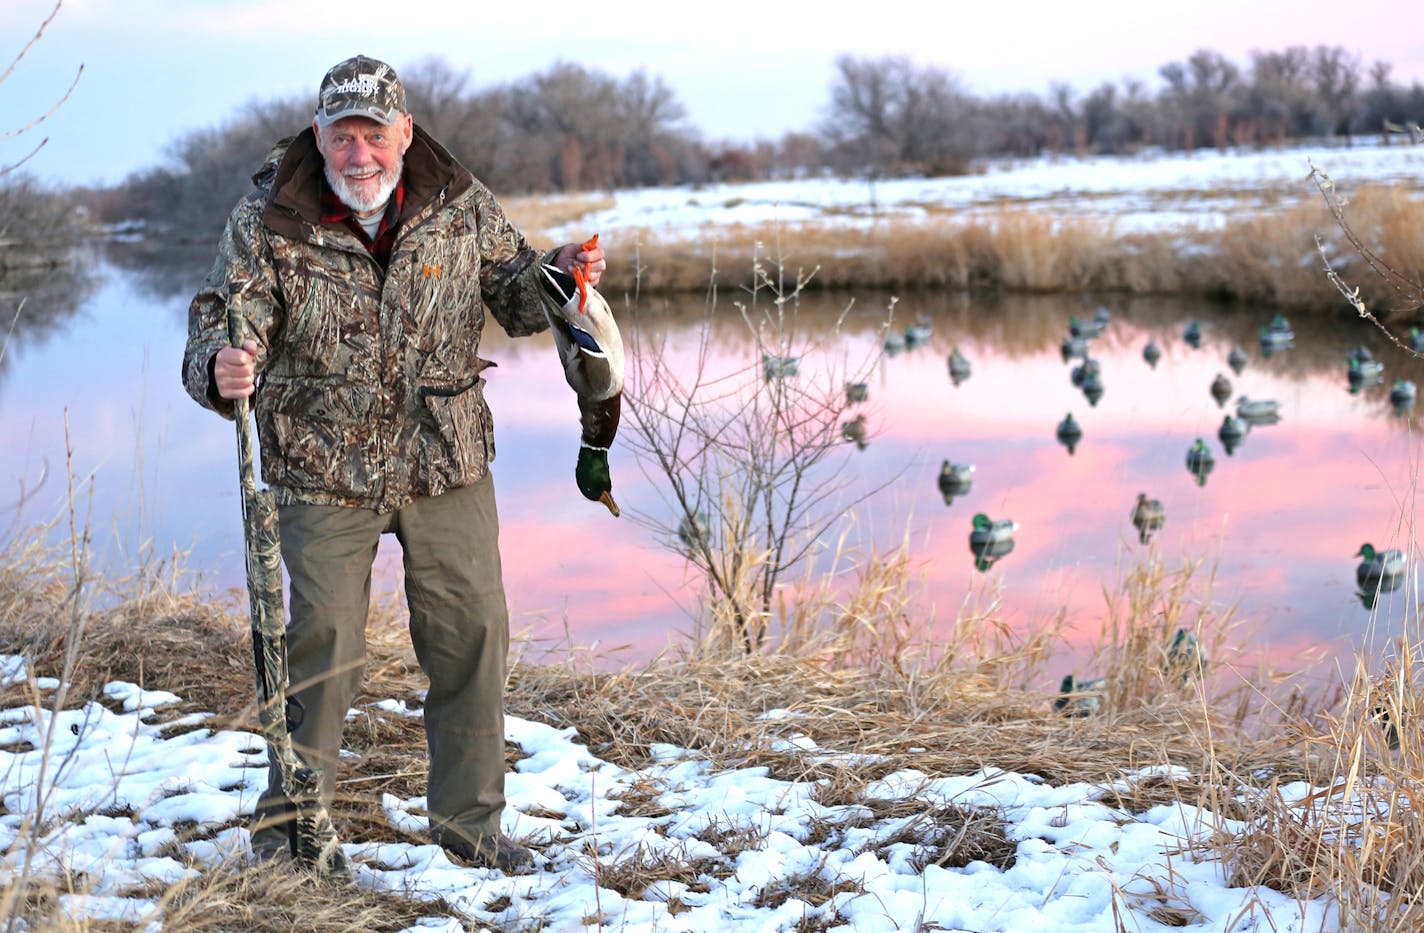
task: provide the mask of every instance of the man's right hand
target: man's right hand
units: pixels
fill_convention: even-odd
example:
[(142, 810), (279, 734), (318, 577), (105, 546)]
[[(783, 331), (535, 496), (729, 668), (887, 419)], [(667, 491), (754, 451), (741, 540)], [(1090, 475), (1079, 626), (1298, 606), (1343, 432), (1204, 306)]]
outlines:
[(214, 359), (213, 373), (215, 386), (219, 396), (225, 399), (233, 400), (250, 396), (255, 389), (257, 342), (249, 338), (241, 348), (226, 347), (218, 351)]

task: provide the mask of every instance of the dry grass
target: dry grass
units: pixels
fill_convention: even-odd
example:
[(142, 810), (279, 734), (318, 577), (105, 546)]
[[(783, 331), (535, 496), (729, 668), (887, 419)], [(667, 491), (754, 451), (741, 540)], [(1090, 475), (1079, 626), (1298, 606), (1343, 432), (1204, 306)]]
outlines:
[[(601, 286), (608, 295), (706, 291), (710, 276), (723, 288), (753, 285), (752, 268), (774, 244), (780, 244), (780, 261), (789, 275), (817, 270), (811, 288), (844, 290), (985, 289), (1037, 292), (1210, 296), (1304, 312), (1340, 312), (1342, 303), (1322, 274), (1314, 243), (1317, 234), (1334, 245), (1340, 271), (1352, 285), (1360, 286), (1365, 303), (1385, 316), (1417, 310), (1424, 297), (1424, 287), (1405, 295), (1374, 274), (1346, 247), (1324, 201), (1227, 221), (1219, 231), (1118, 234), (1110, 222), (1053, 215), (1047, 211), (1008, 207), (965, 215), (930, 214), (924, 221), (886, 220), (866, 229), (837, 226), (834, 221), (716, 227), (701, 239), (672, 238), (647, 229), (608, 230), (605, 241), (614, 257)], [(1355, 232), (1408, 280), (1424, 285), (1424, 215), (1419, 198), (1398, 187), (1365, 187), (1352, 195), (1345, 214)], [(550, 218), (535, 230), (576, 219), (587, 207), (576, 199), (516, 201), (519, 217)]]

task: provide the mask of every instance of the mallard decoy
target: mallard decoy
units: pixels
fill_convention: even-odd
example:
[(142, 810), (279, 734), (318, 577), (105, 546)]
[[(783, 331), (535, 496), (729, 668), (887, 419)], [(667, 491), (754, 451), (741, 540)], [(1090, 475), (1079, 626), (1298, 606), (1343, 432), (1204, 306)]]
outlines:
[(1070, 411), (1057, 426), (1056, 434), (1058, 441), (1066, 447), (1070, 455), (1072, 455), (1083, 434), (1081, 426)]
[(1373, 596), (1378, 593), (1392, 592), (1398, 588), (1403, 580), (1406, 566), (1404, 554), (1400, 549), (1388, 549), (1378, 553), (1370, 543), (1364, 543), (1356, 555), (1362, 559), (1356, 569), (1357, 584), (1363, 595)]
[(1195, 478), (1199, 486), (1204, 486), (1208, 475), (1214, 468), (1214, 457), (1202, 438), (1197, 438), (1186, 454), (1185, 460), (1187, 469)]
[(946, 505), (950, 505), (955, 497), (967, 493), (972, 487), (973, 475), (976, 468), (971, 464), (956, 464), (947, 459), (943, 463), (938, 479), (937, 484)]
[(866, 419), (864, 414), (859, 414), (854, 418), (842, 424), (842, 434), (846, 439), (854, 442), (858, 449), (864, 450), (867, 445)]
[(763, 351), (762, 357), (764, 376), (765, 380), (769, 382), (778, 379), (783, 379), (799, 375), (799, 357), (784, 355), (774, 355)]
[(1095, 311), (1093, 319), (1100, 327), (1104, 327), (1111, 321), (1111, 312), (1104, 306), (1100, 305)]
[(1108, 685), (1107, 678), (1079, 681), (1071, 674), (1067, 674), (1061, 681), (1059, 696), (1054, 699), (1053, 706), (1054, 710), (1070, 718), (1085, 718), (1098, 714), (1102, 709)]
[(915, 323), (906, 326), (904, 334), (906, 347), (911, 348), (928, 343), (932, 335), (931, 328), (925, 323)]
[(1228, 365), (1238, 377), (1243, 371), (1249, 360), (1248, 353), (1239, 345), (1233, 345), (1227, 357)]
[(1378, 385), (1382, 382), (1383, 363), (1370, 357), (1363, 358), (1352, 355), (1347, 361), (1347, 379), (1351, 393), (1360, 391), (1360, 389)]
[(1071, 337), (1094, 338), (1100, 336), (1105, 325), (1106, 321), (1091, 320), (1082, 322), (1075, 317), (1070, 317), (1069, 326), (1069, 332)]
[(1099, 377), (1101, 370), (1099, 361), (1089, 358), (1084, 358), (1082, 363), (1071, 370), (1070, 375), (1071, 383), (1076, 387), (1081, 388), (1089, 378)]
[(1408, 336), (1407, 342), (1410, 349), (1417, 353), (1424, 353), (1424, 332), (1417, 327), (1411, 327)]
[(1142, 352), (1143, 358), (1151, 368), (1154, 368), (1160, 360), (1162, 355), (1162, 351), (1159, 345), (1153, 340), (1149, 340)]
[(1268, 325), (1260, 329), (1259, 338), (1263, 356), (1269, 356), (1274, 352), (1282, 351), (1293, 347), (1294, 334), (1284, 316), (1277, 314)]
[(883, 348), (886, 354), (890, 356), (894, 356), (907, 349), (905, 338), (902, 333), (892, 330), (887, 330), (883, 340)]
[(962, 354), (959, 348), (954, 346), (947, 360), (948, 371), (953, 385), (957, 386), (970, 377), (971, 371), (971, 364)]
[(1218, 437), (1224, 449), (1228, 456), (1232, 455), (1234, 451), (1244, 440), (1248, 431), (1248, 424), (1229, 414), (1223, 417), (1223, 421), (1218, 431)]
[(1194, 348), (1199, 348), (1201, 343), (1201, 331), (1199, 323), (1195, 321), (1191, 321), (1184, 327), (1183, 334), (1184, 341), (1190, 346)]
[(1210, 661), (1195, 635), (1184, 628), (1178, 628), (1168, 646), (1165, 656), (1165, 672), (1176, 674), (1184, 685), (1204, 676)]
[[(581, 424), (581, 444), (575, 471), (576, 484), (585, 498), (603, 503), (615, 517), (621, 513), (612, 495), (607, 453), (618, 431), (624, 375), (624, 348), (616, 322), (605, 299), (579, 275), (573, 275), (549, 264), (543, 265), (543, 306), (567, 382), (576, 394)], [(596, 243), (596, 235), (587, 245)]]
[(1237, 417), (1248, 424), (1257, 425), (1272, 424), (1279, 420), (1279, 407), (1277, 402), (1273, 400), (1254, 400), (1242, 395), (1237, 402)]
[(1096, 375), (1091, 375), (1085, 381), (1081, 388), (1084, 395), (1090, 406), (1096, 406), (1097, 402), (1101, 399), (1104, 393), (1104, 388), (1100, 378)]
[(868, 385), (864, 382), (852, 382), (846, 384), (846, 396), (847, 404), (864, 403), (868, 398)]
[(969, 537), (969, 546), (976, 559), (975, 566), (981, 571), (987, 570), (1000, 558), (1011, 552), (1015, 545), (1013, 535), (1019, 529), (1017, 523), (1009, 519), (991, 520), (983, 512), (974, 516)]
[(1086, 359), (1089, 351), (1089, 343), (1085, 338), (1077, 336), (1064, 337), (1060, 347), (1062, 358), (1065, 363), (1074, 358)]
[(1389, 397), (1391, 404), (1399, 414), (1415, 405), (1417, 393), (1416, 385), (1413, 381), (1404, 379), (1396, 379), (1391, 388)]
[(1148, 544), (1153, 533), (1161, 529), (1165, 522), (1165, 508), (1159, 499), (1148, 499), (1145, 493), (1139, 493), (1134, 507), (1131, 513), (1131, 522), (1138, 530), (1140, 543), (1144, 545)]
[(690, 515), (684, 513), (677, 530), (677, 534), (686, 552), (691, 553), (699, 552), (710, 542), (710, 521), (705, 513), (700, 512)]
[(1210, 385), (1209, 390), (1211, 395), (1221, 408), (1232, 394), (1232, 384), (1223, 374), (1218, 373)]

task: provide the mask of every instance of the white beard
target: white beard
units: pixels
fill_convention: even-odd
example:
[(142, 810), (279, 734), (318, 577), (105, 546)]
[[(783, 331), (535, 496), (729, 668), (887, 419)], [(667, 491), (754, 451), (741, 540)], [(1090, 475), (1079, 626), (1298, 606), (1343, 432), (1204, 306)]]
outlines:
[[(387, 203), (398, 184), (403, 168), (403, 157), (380, 175), (378, 188), (373, 194), (364, 197), (357, 193), (346, 177), (334, 171), (329, 162), (325, 166), (325, 178), (340, 201), (357, 214), (366, 214), (381, 208)], [(358, 175), (365, 170), (354, 170)]]

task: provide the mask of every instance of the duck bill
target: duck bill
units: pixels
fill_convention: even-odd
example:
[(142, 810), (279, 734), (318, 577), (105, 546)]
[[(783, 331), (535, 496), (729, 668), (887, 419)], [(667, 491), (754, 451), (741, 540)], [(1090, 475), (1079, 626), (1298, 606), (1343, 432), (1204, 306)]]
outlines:
[(598, 501), (605, 505), (614, 517), (620, 517), (621, 511), (612, 496), (611, 492), (605, 491), (600, 496)]

